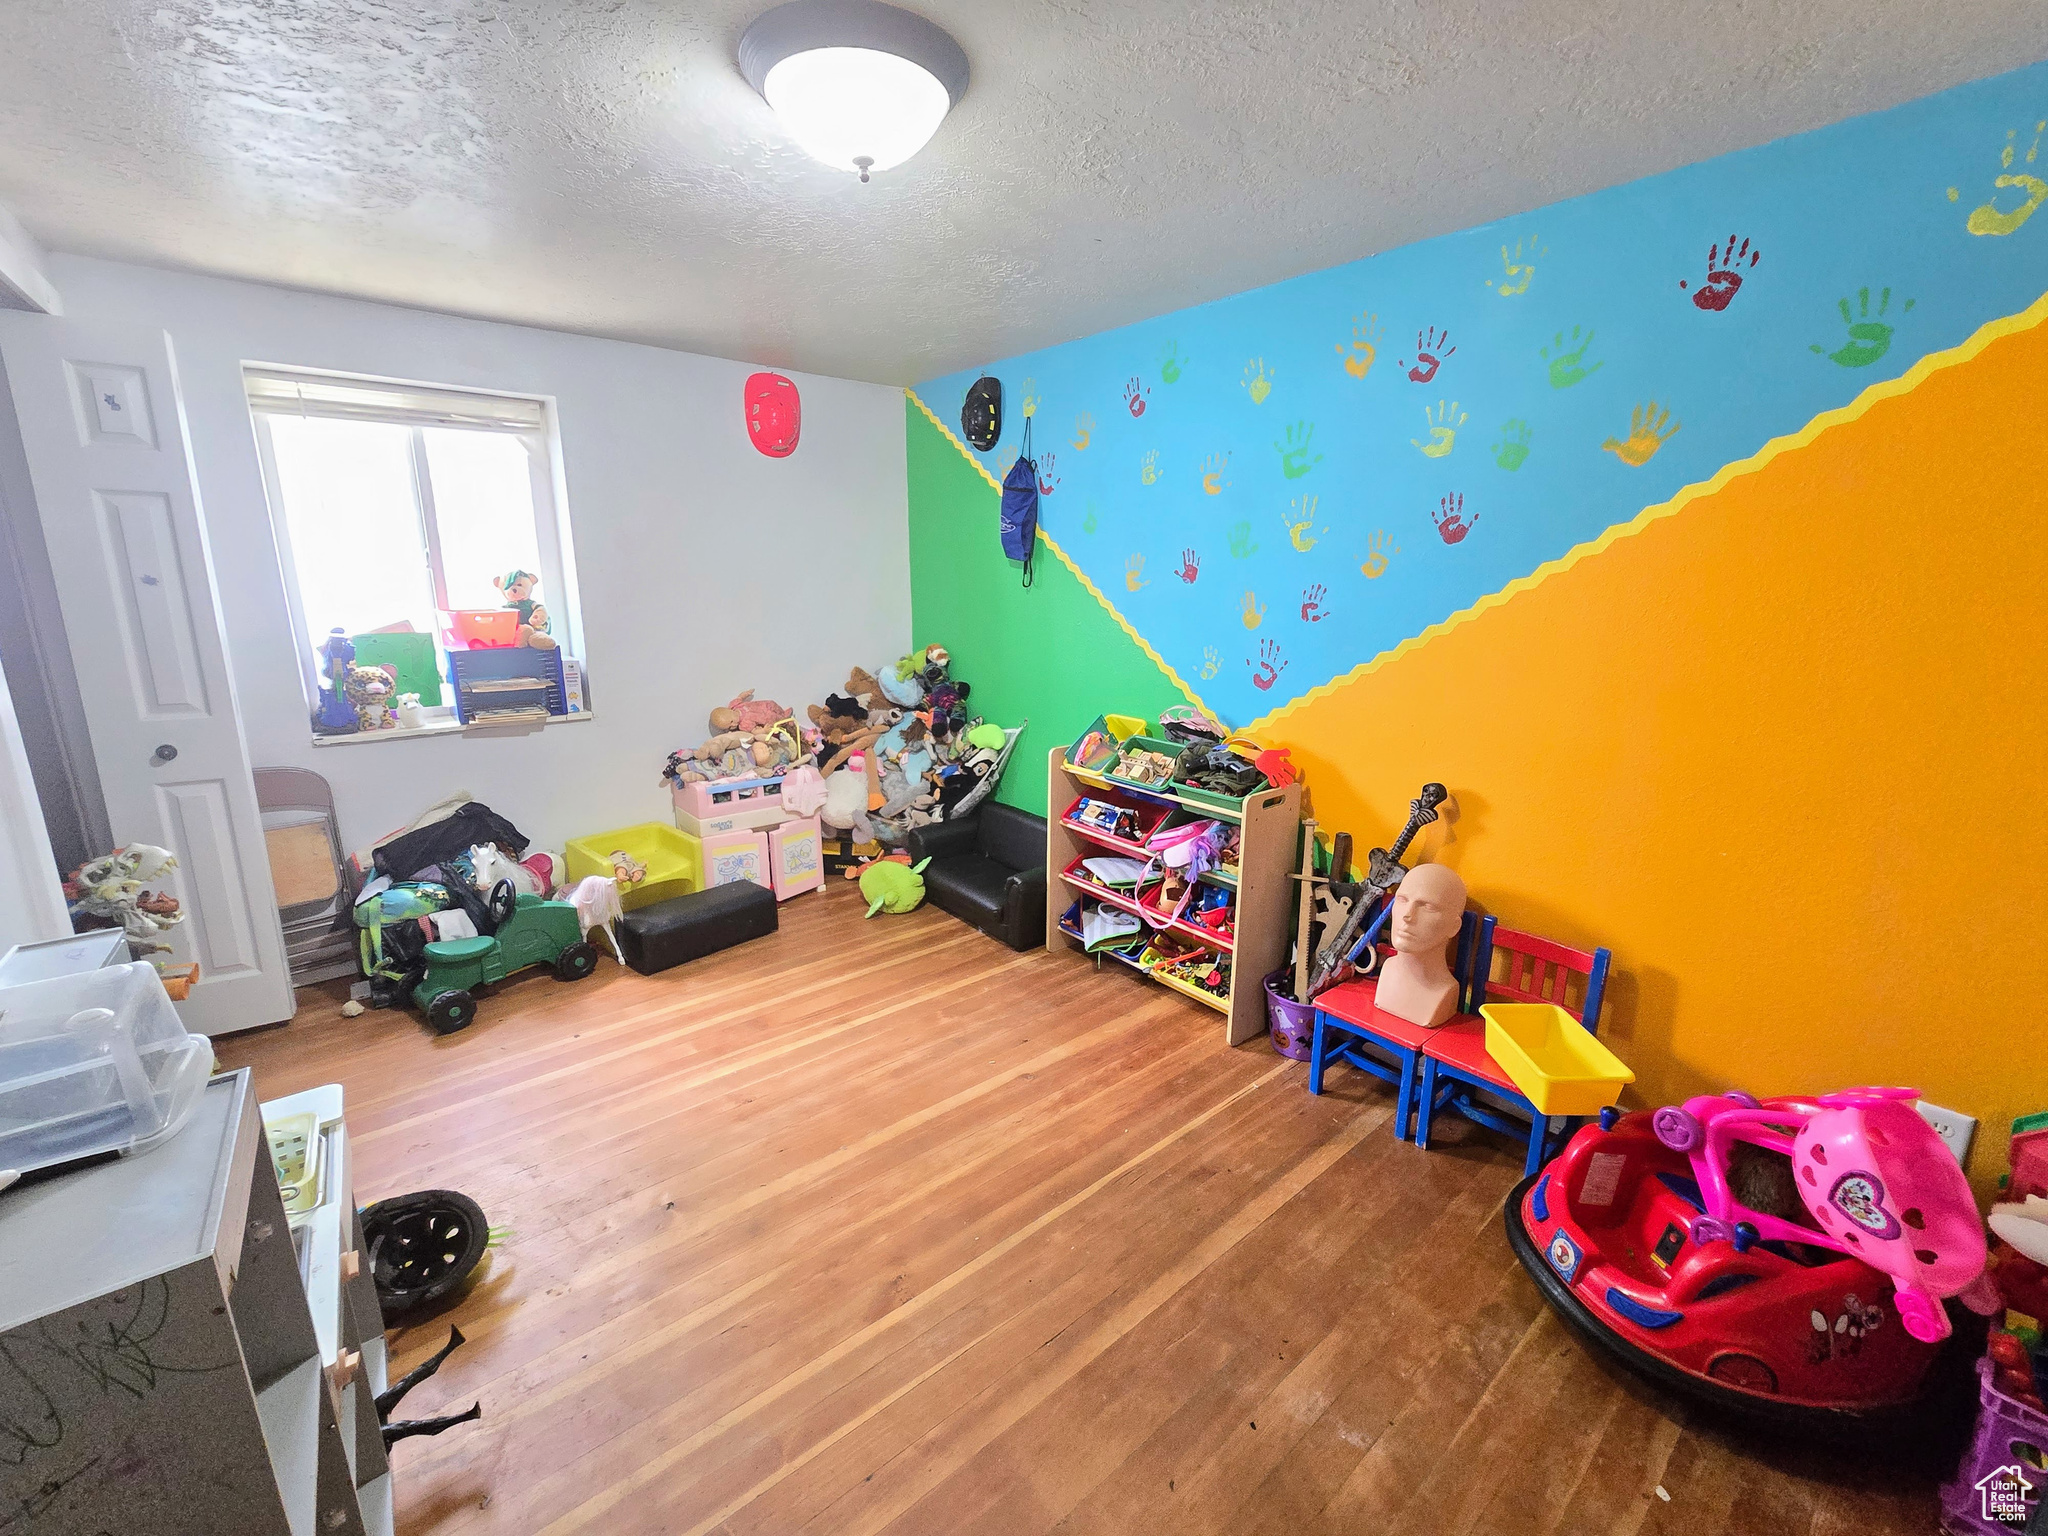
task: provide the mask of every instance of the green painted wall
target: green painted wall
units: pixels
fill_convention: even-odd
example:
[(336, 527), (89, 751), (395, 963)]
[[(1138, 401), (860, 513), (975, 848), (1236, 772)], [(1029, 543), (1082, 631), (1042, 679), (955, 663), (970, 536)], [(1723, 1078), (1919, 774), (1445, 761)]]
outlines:
[(998, 531), (1000, 496), (913, 401), (906, 399), (913, 643), (944, 645), (952, 655), (952, 674), (972, 686), (972, 707), (993, 723), (1008, 726), (1030, 720), (996, 795), (1003, 802), (1043, 815), (1046, 804), (1046, 754), (1053, 745), (1070, 743), (1104, 711), (1151, 716), (1188, 701), (1070, 570), (1041, 543), (1030, 590), (1021, 587), (1021, 565), (1004, 559)]

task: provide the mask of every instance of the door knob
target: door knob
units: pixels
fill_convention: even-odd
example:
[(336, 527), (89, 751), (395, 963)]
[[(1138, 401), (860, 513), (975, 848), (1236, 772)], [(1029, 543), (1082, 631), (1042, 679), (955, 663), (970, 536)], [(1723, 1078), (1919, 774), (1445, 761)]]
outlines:
[(152, 763), (160, 765), (174, 760), (178, 755), (177, 749), (174, 745), (166, 743), (158, 745), (152, 757)]

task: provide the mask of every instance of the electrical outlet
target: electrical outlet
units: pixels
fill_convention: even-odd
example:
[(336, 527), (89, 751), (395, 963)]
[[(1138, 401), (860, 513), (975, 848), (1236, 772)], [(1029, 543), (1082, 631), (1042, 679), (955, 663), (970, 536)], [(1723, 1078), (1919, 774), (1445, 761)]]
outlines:
[(1917, 1110), (1954, 1154), (1959, 1164), (1965, 1164), (1978, 1122), (1974, 1117), (1939, 1107), (1921, 1099), (1916, 1104)]

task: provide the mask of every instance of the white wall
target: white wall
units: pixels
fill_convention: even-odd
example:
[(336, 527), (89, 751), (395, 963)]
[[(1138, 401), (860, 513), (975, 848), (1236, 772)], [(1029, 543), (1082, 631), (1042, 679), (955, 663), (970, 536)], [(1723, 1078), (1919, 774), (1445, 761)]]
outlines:
[[(706, 737), (708, 711), (745, 687), (799, 708), (842, 686), (853, 663), (873, 668), (910, 648), (904, 400), (897, 388), (796, 374), (804, 416), (799, 449), (782, 461), (761, 456), (745, 437), (740, 393), (751, 366), (696, 355), (55, 254), (49, 264), (70, 318), (158, 325), (171, 334), (252, 762), (313, 768), (333, 784), (346, 842), (359, 847), (442, 796), (463, 789), (494, 806), (540, 845), (559, 850), (566, 838), (670, 816), (660, 772), (669, 751)], [(508, 738), (447, 736), (314, 748), (240, 370), (245, 359), (551, 396), (556, 399), (595, 719)]]
[(72, 930), (4, 672), (0, 674), (0, 954), (13, 945), (64, 936)]

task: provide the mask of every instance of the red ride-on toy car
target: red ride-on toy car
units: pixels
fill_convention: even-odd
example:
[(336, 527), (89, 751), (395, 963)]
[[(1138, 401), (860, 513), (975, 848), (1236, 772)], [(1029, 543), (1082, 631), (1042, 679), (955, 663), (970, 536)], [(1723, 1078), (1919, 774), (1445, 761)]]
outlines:
[[(1515, 1188), (1504, 1213), (1511, 1247), (1554, 1309), (1589, 1343), (1666, 1389), (1766, 1425), (1834, 1438), (1902, 1420), (1919, 1395), (1939, 1348), (1903, 1327), (1891, 1276), (1853, 1256), (1814, 1224), (1812, 1242), (1760, 1234), (1753, 1222), (1715, 1223), (1688, 1156), (1659, 1138), (1652, 1113), (1609, 1111), (1576, 1134), (1558, 1158)], [(1729, 1173), (1753, 1205), (1767, 1201), (1799, 1221), (1800, 1197), (1790, 1158), (1767, 1147), (1746, 1147)], [(1788, 1122), (1808, 1108), (1806, 1101), (1786, 1100)]]

